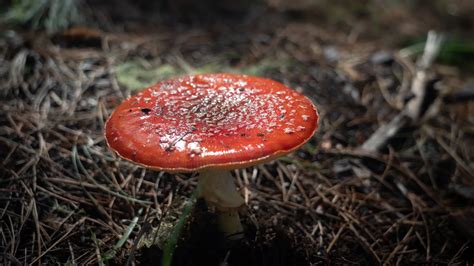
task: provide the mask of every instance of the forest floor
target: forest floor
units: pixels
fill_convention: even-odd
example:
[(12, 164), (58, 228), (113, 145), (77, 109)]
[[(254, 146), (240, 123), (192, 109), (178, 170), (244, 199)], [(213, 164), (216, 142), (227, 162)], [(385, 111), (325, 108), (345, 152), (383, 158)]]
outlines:
[[(153, 172), (119, 159), (105, 144), (102, 127), (115, 106), (141, 88), (172, 76), (209, 72), (237, 72), (272, 78), (302, 92), (312, 99), (319, 109), (320, 126), (314, 138), (293, 154), (264, 165), (234, 171), (236, 181), (247, 203), (242, 215), (247, 237), (239, 243), (227, 243), (215, 228), (215, 214), (199, 200), (179, 237), (172, 265), (244, 265), (403, 264), (412, 263), (463, 264), (474, 261), (474, 138), (474, 120), (472, 64), (454, 65), (445, 63), (446, 50), (442, 50), (437, 61), (422, 69), (416, 64), (424, 51), (423, 43), (429, 30), (443, 24), (429, 11), (403, 10), (379, 17), (377, 21), (353, 16), (343, 23), (300, 11), (276, 11), (262, 6), (198, 22), (194, 20), (165, 22), (113, 19), (98, 8), (93, 17), (98, 26), (77, 27), (52, 35), (3, 26), (0, 43), (0, 264), (158, 264), (164, 254), (159, 246), (146, 247), (143, 241), (173, 217), (177, 217), (196, 187), (197, 177), (193, 175)], [(384, 125), (393, 125), (396, 133), (377, 144), (367, 140)], [(428, 93), (420, 99), (412, 89), (420, 71), (424, 71), (422, 89)], [(451, 29), (460, 38), (470, 34), (460, 25), (450, 22), (440, 30)], [(414, 98), (420, 100), (419, 115), (414, 117), (406, 111)], [(474, 59), (471, 49), (465, 61)]]

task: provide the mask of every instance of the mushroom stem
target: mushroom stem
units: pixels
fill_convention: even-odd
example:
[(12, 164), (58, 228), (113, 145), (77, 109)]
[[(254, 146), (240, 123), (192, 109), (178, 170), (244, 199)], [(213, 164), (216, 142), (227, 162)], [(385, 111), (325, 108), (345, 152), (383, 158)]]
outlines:
[(200, 196), (203, 197), (208, 205), (215, 206), (218, 211), (218, 224), (220, 229), (225, 235), (227, 237), (232, 240), (237, 240), (243, 238), (243, 229), (238, 212), (238, 208), (244, 204), (244, 200), (238, 192), (232, 176), (229, 171), (221, 170), (209, 170), (200, 173), (199, 180), (200, 192)]
[(244, 235), (243, 230), (238, 211), (234, 209), (229, 211), (220, 212), (217, 219), (219, 228), (225, 235), (228, 239), (233, 240), (237, 240), (242, 239)]

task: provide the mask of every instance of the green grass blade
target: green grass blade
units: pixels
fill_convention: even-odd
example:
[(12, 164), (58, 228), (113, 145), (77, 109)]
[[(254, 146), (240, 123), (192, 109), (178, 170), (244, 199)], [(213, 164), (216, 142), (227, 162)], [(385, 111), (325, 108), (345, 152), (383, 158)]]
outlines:
[(178, 239), (184, 226), (185, 222), (191, 211), (196, 202), (197, 198), (200, 193), (199, 185), (191, 196), (190, 200), (184, 209), (175, 227), (174, 228), (169, 240), (166, 244), (164, 251), (162, 262), (162, 266), (170, 266), (172, 262), (172, 257), (178, 241)]

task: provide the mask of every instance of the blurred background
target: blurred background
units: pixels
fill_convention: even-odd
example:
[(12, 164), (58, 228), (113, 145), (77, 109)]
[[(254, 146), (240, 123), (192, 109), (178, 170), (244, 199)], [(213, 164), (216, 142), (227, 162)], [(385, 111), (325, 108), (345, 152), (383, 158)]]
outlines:
[(246, 194), (247, 206), (244, 225), (248, 230), (247, 240), (236, 246), (214, 245), (222, 240), (212, 225), (215, 218), (199, 201), (175, 249), (174, 265), (259, 265), (374, 264), (468, 264), (473, 262), (474, 220), (474, 106), (474, 2), (470, 0), (362, 0), (358, 1), (326, 0), (244, 0), (240, 1), (186, 0), (3, 0), (0, 7), (0, 264), (151, 264), (162, 259), (162, 247), (144, 243), (160, 226), (173, 223), (196, 184), (196, 176), (161, 173), (145, 170), (118, 159), (106, 146), (103, 136), (103, 123), (115, 107), (127, 97), (156, 82), (179, 75), (213, 72), (232, 72), (262, 76), (280, 81), (310, 97), (318, 107), (321, 118), (318, 133), (309, 143), (293, 154), (265, 165), (233, 172), (238, 184)]

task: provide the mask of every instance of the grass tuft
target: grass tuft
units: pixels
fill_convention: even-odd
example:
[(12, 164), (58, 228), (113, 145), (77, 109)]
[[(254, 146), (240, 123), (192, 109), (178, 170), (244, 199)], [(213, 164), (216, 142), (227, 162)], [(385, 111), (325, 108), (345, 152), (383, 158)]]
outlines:
[(15, 0), (10, 8), (2, 17), (1, 21), (8, 23), (25, 27), (35, 30), (45, 30), (51, 34), (61, 31), (79, 22), (81, 18), (77, 0)]

